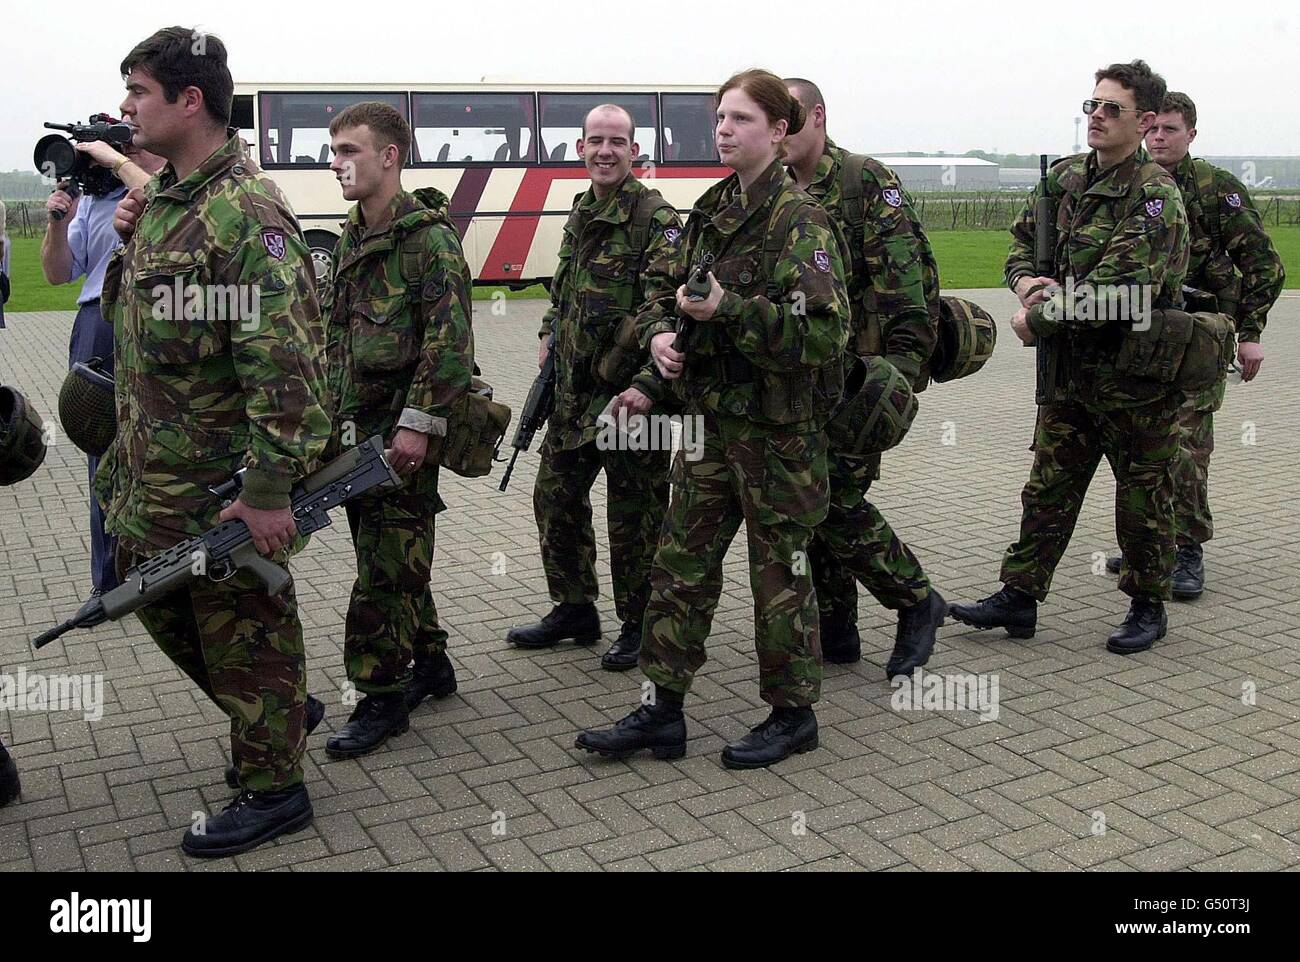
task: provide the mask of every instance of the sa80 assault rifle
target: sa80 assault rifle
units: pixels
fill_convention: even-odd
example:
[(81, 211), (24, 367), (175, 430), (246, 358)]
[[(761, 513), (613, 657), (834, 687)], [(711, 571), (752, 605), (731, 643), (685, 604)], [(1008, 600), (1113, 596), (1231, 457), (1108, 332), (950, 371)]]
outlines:
[[(35, 638), (34, 647), (39, 649), (72, 629), (93, 627), (107, 620), (117, 620), (200, 577), (223, 582), (243, 568), (255, 574), (272, 596), (283, 591), (290, 581), (285, 569), (258, 553), (246, 523), (237, 519), (220, 523), (202, 535), (182, 542), (127, 571), (123, 584), (84, 604), (74, 617)], [(335, 459), (301, 481), (291, 492), (291, 510), (298, 533), (304, 536), (332, 524), (328, 511), (373, 488), (402, 483), (384, 458), (382, 439), (377, 435)], [(229, 505), (238, 495), (243, 481), (239, 475), (211, 491)]]

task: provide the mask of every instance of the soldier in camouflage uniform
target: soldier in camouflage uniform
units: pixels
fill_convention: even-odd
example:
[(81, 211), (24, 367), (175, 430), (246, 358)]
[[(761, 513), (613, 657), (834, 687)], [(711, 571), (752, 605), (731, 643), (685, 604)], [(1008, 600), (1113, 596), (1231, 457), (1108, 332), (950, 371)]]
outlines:
[(1155, 308), (1177, 306), (1187, 263), (1188, 237), (1186, 213), (1175, 182), (1141, 150), (1141, 141), (1165, 95), (1165, 82), (1142, 61), (1098, 70), (1093, 98), (1085, 103), (1092, 152), (1059, 160), (1049, 172), (1048, 189), (1059, 201), (1053, 277), (1034, 276), (1035, 191), (1012, 228), (1012, 244), (1006, 267), (1006, 280), (1025, 306), (1012, 319), (1012, 328), (1026, 345), (1050, 337), (1055, 351), (1065, 342), (1062, 371), (1047, 402), (1039, 407), (1033, 471), (1022, 495), (1023, 511), (1020, 536), (1003, 557), (1001, 591), (977, 603), (951, 605), (953, 618), (980, 628), (1005, 627), (1013, 638), (1034, 635), (1037, 603), (1046, 598), (1054, 571), (1067, 546), (1094, 471), (1104, 454), (1116, 475), (1116, 516), (1120, 543), (1130, 562), (1119, 587), (1133, 599), (1127, 619), (1107, 641), (1108, 650), (1123, 654), (1146, 650), (1168, 630), (1163, 602), (1169, 598), (1174, 554), (1173, 471), (1178, 445), (1178, 411), (1183, 392), (1159, 380), (1125, 373), (1118, 366), (1124, 333), (1142, 320), (1131, 299), (1127, 317), (1108, 317), (1109, 311), (1058, 311), (1059, 301), (1044, 302), (1046, 284), (1090, 284), (1100, 300), (1110, 290), (1149, 291)]
[[(1191, 241), (1186, 285), (1215, 297), (1215, 304), (1189, 304), (1190, 309), (1209, 309), (1231, 314), (1237, 323), (1238, 361), (1243, 380), (1252, 380), (1262, 363), (1261, 335), (1270, 309), (1286, 281), (1283, 264), (1244, 185), (1228, 171), (1190, 156), (1189, 148), (1196, 135), (1196, 107), (1186, 94), (1170, 91), (1145, 141), (1153, 159), (1168, 171), (1179, 186), (1188, 214)], [(1175, 503), (1177, 534), (1177, 560), (1172, 579), (1172, 597), (1183, 600), (1197, 598), (1204, 590), (1203, 544), (1213, 537), (1213, 524), (1208, 502), (1208, 466), (1214, 444), (1213, 414), (1223, 403), (1227, 378), (1197, 396), (1188, 398), (1180, 410), (1180, 447), (1175, 477)], [(1108, 562), (1108, 569), (1118, 573), (1122, 561), (1117, 555)]]
[(546, 648), (567, 637), (586, 644), (600, 637), (595, 566), (596, 547), (589, 493), (597, 475), (603, 467), (608, 484), (607, 517), (615, 607), (623, 629), (601, 661), (607, 670), (627, 670), (637, 665), (652, 560), (668, 499), (668, 450), (607, 450), (597, 418), (648, 360), (636, 339), (635, 312), (643, 302), (670, 295), (676, 284), (666, 271), (682, 227), (673, 206), (631, 174), (632, 159), (639, 154), (632, 117), (621, 107), (601, 104), (587, 115), (578, 148), (593, 185), (576, 197), (566, 226), (551, 290), (551, 306), (542, 320), (539, 364), (544, 362), (553, 337), (557, 352), (555, 408), (549, 420), (534, 492), (534, 509), (553, 610), (537, 624), (511, 629), (506, 641), (519, 647)]
[[(245, 521), (260, 552), (282, 565), (301, 544), (288, 506), (291, 486), (314, 468), (328, 441), (329, 419), (324, 407), (323, 334), (309, 256), (295, 217), (277, 188), (252, 162), (234, 130), (227, 132), (233, 89), (222, 43), (209, 34), (199, 54), (187, 28), (161, 30), (135, 48), (121, 65), (128, 92), (121, 108), (138, 145), (168, 159), (168, 165), (143, 193), (138, 187), (120, 202), (114, 225), (128, 241), (110, 260), (103, 295), (105, 317), (114, 325), (118, 434), (97, 474), (97, 492), (107, 506), (107, 528), (119, 537), (118, 572), (228, 519)], [(184, 835), (183, 850), (203, 857), (233, 854), (310, 823), (312, 812), (301, 767), (306, 725), (305, 657), (293, 586), (271, 597), (256, 578), (242, 570), (224, 582), (200, 580), (136, 614), (159, 646), (231, 719), (232, 756), (242, 790), (230, 807)], [(245, 467), (242, 494), (225, 511), (208, 489), (226, 480)], [(214, 308), (211, 295), (236, 293)]]
[(474, 363), (471, 323), (471, 280), (445, 196), (431, 187), (410, 194), (401, 188), (400, 173), (412, 140), (407, 122), (392, 106), (368, 101), (344, 109), (331, 123), (333, 166), (347, 200), (356, 201), (337, 247), (328, 307), (329, 375), (337, 442), (346, 447), (379, 433), (388, 445), (390, 463), (403, 480), (402, 488), (349, 502), (346, 511), (356, 551), (357, 575), (346, 619), (344, 653), (348, 681), (363, 695), (347, 724), (326, 743), (330, 757), (354, 757), (374, 750), (392, 735), (407, 731), (409, 711), (427, 696), (446, 697), (457, 687), (430, 588), (436, 515), (446, 507), (438, 493), (438, 463), (427, 458), (430, 439), (446, 435), (451, 406), (469, 390)]
[[(710, 296), (699, 302), (688, 301), (684, 288), (643, 308), (639, 323), (660, 374), (687, 415), (703, 416), (704, 444), (700, 460), (676, 459), (674, 493), (653, 565), (640, 666), (653, 685), (653, 698), (610, 730), (582, 732), (576, 746), (616, 758), (647, 747), (660, 757), (678, 757), (686, 750), (682, 701), (705, 658), (705, 642), (722, 588), (722, 560), (743, 519), (747, 531), (761, 697), (773, 707), (769, 718), (722, 752), (723, 765), (736, 768), (762, 767), (817, 746), (817, 722), (811, 706), (818, 700), (822, 675), (817, 603), (806, 553), (814, 530), (826, 517), (829, 495), (824, 423), (841, 389), (849, 309), (837, 234), (825, 212), (787, 177), (779, 155), (784, 136), (803, 125), (804, 111), (778, 78), (762, 70), (735, 75), (720, 89), (716, 139), (723, 162), (737, 172), (704, 193), (691, 213), (673, 271), (681, 281), (706, 254), (714, 255)], [(640, 409), (665, 394), (663, 382), (646, 371), (619, 400)], [(673, 348), (678, 311), (695, 322), (682, 353)]]
[[(921, 391), (928, 380), (928, 363), (937, 339), (939, 289), (937, 265), (910, 198), (893, 171), (869, 157), (855, 157), (831, 142), (826, 133), (826, 110), (819, 87), (803, 78), (786, 78), (790, 93), (801, 101), (809, 118), (801, 132), (788, 139), (786, 162), (797, 182), (816, 198), (838, 224), (848, 244), (848, 290), (853, 317), (848, 349), (862, 356), (883, 356)], [(908, 675), (929, 660), (947, 605), (934, 589), (914, 553), (898, 537), (867, 495), (872, 482), (879, 477), (880, 456), (849, 458), (830, 451), (830, 507), (827, 519), (818, 529), (810, 550), (821, 618), (822, 650), (826, 661), (851, 664), (860, 658), (856, 583), (859, 579), (884, 607), (899, 612), (894, 650), (887, 665), (887, 676)], [(845, 180), (860, 170), (861, 185), (845, 202)]]

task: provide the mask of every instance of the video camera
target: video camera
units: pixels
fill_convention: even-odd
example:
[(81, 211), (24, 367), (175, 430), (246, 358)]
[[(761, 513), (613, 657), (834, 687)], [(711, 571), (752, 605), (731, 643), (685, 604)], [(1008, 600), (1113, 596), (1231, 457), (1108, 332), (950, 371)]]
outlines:
[[(67, 132), (71, 137), (54, 134), (44, 136), (37, 142), (34, 152), (34, 165), (41, 175), (57, 182), (70, 181), (74, 186), (69, 192), (75, 196), (81, 189), (95, 196), (102, 196), (112, 191), (120, 182), (112, 171), (93, 162), (89, 156), (75, 150), (74, 143), (104, 141), (120, 152), (122, 147), (132, 142), (132, 128), (107, 114), (91, 114), (88, 124), (68, 124), (44, 123), (45, 128)], [(54, 212), (55, 219), (61, 219), (62, 212)]]

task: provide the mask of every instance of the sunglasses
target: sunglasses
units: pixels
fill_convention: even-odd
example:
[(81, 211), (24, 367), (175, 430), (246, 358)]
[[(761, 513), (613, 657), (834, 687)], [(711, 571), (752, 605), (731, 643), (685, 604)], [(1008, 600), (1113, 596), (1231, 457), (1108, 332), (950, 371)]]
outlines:
[(1105, 116), (1112, 119), (1118, 118), (1122, 112), (1145, 112), (1135, 108), (1127, 108), (1113, 101), (1089, 99), (1082, 102), (1082, 109), (1085, 114), (1092, 115), (1098, 108), (1102, 108)]

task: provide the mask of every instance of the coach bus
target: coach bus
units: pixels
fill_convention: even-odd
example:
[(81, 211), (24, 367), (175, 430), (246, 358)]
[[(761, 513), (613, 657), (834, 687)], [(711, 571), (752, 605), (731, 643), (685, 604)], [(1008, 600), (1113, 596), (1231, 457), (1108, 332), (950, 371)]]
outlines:
[(277, 182), (298, 215), (311, 249), (318, 277), (325, 273), (349, 207), (330, 168), (329, 121), (350, 104), (373, 99), (389, 103), (406, 116), (414, 135), (402, 182), (406, 190), (432, 186), (446, 193), (475, 283), (519, 287), (551, 279), (572, 199), (590, 183), (575, 146), (586, 113), (597, 104), (611, 102), (627, 108), (635, 119), (639, 152), (633, 170), (685, 213), (701, 193), (729, 171), (720, 165), (713, 138), (714, 114), (713, 89), (700, 86), (472, 85), (311, 84), (279, 83), (236, 86), (233, 121), (264, 169)]

